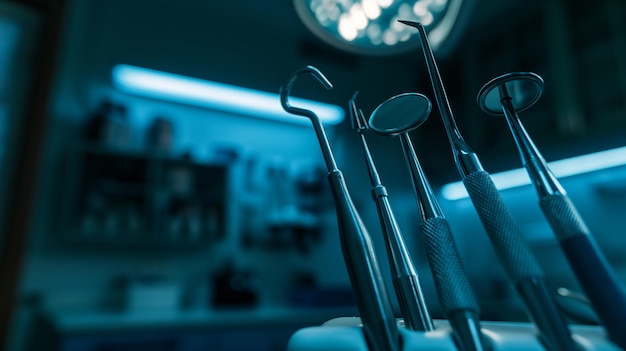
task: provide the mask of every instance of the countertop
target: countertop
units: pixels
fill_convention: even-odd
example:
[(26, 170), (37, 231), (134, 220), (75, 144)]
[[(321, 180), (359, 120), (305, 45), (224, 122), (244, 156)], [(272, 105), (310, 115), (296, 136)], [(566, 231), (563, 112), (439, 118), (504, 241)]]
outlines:
[(49, 311), (47, 314), (56, 330), (62, 333), (82, 333), (151, 330), (165, 330), (199, 328), (217, 328), (287, 326), (291, 325), (306, 326), (319, 326), (324, 322), (337, 317), (349, 317), (358, 315), (357, 309), (345, 308), (284, 308), (265, 307), (250, 309), (206, 310), (171, 310), (138, 312), (124, 311), (117, 312), (87, 311), (75, 312)]

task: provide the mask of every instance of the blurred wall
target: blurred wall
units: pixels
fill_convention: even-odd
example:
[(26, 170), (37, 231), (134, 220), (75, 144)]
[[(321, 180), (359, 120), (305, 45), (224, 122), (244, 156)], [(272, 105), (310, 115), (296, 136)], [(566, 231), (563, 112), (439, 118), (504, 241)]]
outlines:
[[(296, 35), (301, 31), (283, 29), (300, 26), (294, 16), (286, 17), (285, 23), (248, 23), (258, 15), (246, 10), (237, 17), (229, 17), (232, 6), (206, 5), (196, 11), (194, 1), (184, 1), (176, 6), (168, 2), (124, 1), (95, 2), (71, 1), (54, 96), (45, 168), (51, 171), (44, 181), (38, 216), (24, 275), (22, 290), (26, 296), (38, 295), (46, 308), (66, 310), (98, 309), (105, 304), (113, 281), (120, 276), (157, 275), (187, 286), (221, 268), (224, 262), (233, 259), (241, 269), (254, 269), (262, 286), (261, 301), (270, 305), (282, 305), (293, 274), (300, 271), (312, 271), (321, 286), (345, 286), (349, 284), (342, 257), (332, 206), (324, 216), (322, 240), (309, 255), (303, 255), (292, 249), (267, 251), (260, 248), (241, 250), (241, 229), (247, 219), (240, 214), (247, 195), (242, 188), (246, 161), (255, 158), (261, 168), (276, 162), (290, 169), (324, 167), (319, 146), (311, 127), (271, 122), (129, 96), (115, 91), (111, 85), (111, 71), (114, 64), (125, 63), (274, 92), (294, 68), (317, 62), (299, 54)], [(239, 155), (229, 174), (229, 217), (225, 239), (212, 246), (187, 252), (183, 250), (89, 247), (71, 247), (58, 242), (64, 228), (59, 225), (57, 206), (69, 206), (66, 194), (72, 152), (82, 146), (78, 136), (87, 120), (105, 98), (128, 107), (135, 146), (142, 144), (147, 127), (155, 116), (165, 116), (174, 121), (175, 152), (190, 151), (195, 160), (210, 161), (218, 150), (230, 149)], [(387, 61), (395, 63), (397, 58), (363, 59), (353, 67), (337, 66), (322, 59), (320, 67), (338, 86), (334, 91), (326, 92), (314, 83), (303, 81), (295, 91), (299, 96), (344, 104), (359, 82), (376, 82), (378, 88), (362, 92), (360, 98), (365, 106), (372, 105), (367, 96), (386, 96), (379, 90), (406, 91), (413, 83), (410, 74), (389, 75), (388, 70), (369, 69)], [(364, 171), (360, 150), (354, 147), (355, 139), (345, 138), (349, 122), (326, 130), (341, 168), (345, 167), (347, 180), (365, 220), (372, 231), (383, 259), (384, 251), (375, 210), (369, 198), (369, 187)], [(385, 162), (400, 163), (400, 154), (394, 153), (391, 158), (381, 143)], [(291, 12), (291, 5), (277, 6), (276, 11)], [(399, 198), (415, 207), (410, 197), (400, 194)], [(394, 183), (397, 172), (390, 172), (389, 183)], [(399, 221), (412, 221), (410, 216)]]

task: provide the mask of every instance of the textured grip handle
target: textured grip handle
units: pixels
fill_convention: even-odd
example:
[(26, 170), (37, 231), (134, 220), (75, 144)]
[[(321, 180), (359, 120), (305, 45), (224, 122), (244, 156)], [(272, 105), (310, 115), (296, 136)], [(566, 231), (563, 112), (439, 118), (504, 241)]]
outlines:
[(509, 277), (516, 283), (525, 278), (538, 277), (543, 277), (543, 272), (532, 253), (510, 212), (504, 203), (496, 187), (488, 173), (484, 171), (477, 171), (468, 175), (463, 181), (481, 221), (489, 237), (498, 259), (504, 267)]
[(440, 303), (444, 313), (448, 318), (451, 313), (457, 310), (470, 310), (479, 313), (479, 306), (463, 267), (447, 220), (443, 218), (431, 218), (424, 221), (421, 226), (421, 230), (424, 237), (425, 246), (435, 282)]
[(626, 296), (613, 271), (590, 234), (590, 232), (574, 206), (567, 196), (560, 194), (554, 194), (543, 197), (540, 201), (540, 206), (559, 240), (562, 249), (580, 284), (590, 301), (612, 340), (621, 347), (626, 349)]
[(559, 240), (563, 240), (569, 237), (582, 235), (587, 236), (591, 235), (589, 230), (573, 204), (567, 196), (562, 194), (545, 195), (540, 201), (540, 205), (543, 212), (551, 226), (555, 234)]
[(497, 255), (525, 304), (527, 312), (530, 318), (537, 326), (544, 343), (552, 350), (573, 350), (574, 346), (564, 319), (557, 305), (546, 286), (544, 275), (521, 232), (518, 228), (510, 212), (504, 203), (496, 187), (488, 173), (484, 171), (476, 171), (465, 178), (464, 183)]

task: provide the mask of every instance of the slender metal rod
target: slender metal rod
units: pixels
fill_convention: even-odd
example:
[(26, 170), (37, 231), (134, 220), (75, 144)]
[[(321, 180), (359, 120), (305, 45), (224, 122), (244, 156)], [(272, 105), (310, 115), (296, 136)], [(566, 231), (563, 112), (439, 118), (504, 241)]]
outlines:
[(436, 101), (450, 142), (452, 147), (457, 167), (464, 177), (474, 172), (484, 170), (478, 158), (463, 138), (456, 124), (442, 80), (431, 48), (428, 42), (427, 34), (423, 25), (417, 22), (405, 21), (400, 22), (418, 29), (424, 55), (431, 80)]
[(500, 94), (502, 107), (505, 118), (511, 131), (524, 166), (540, 197), (556, 194), (566, 194), (566, 192), (549, 168), (545, 160), (525, 129), (518, 116), (513, 105), (505, 83), (497, 87)]
[(429, 331), (434, 329), (432, 321), (425, 302), (418, 275), (406, 246), (405, 242), (390, 205), (386, 188), (382, 183), (367, 143), (364, 133), (368, 127), (362, 112), (358, 110), (354, 101), (355, 95), (350, 102), (350, 112), (352, 116), (353, 126), (359, 134), (361, 144), (372, 186), (372, 196), (376, 204), (386, 245), (394, 286), (405, 325), (410, 330)]
[(419, 207), (421, 214), (421, 218), (425, 219), (432, 218), (443, 218), (444, 216), (442, 211), (429, 184), (427, 183), (425, 174), (421, 167), (417, 156), (408, 133), (404, 133), (399, 136), (407, 167), (408, 167), (411, 174), (411, 178), (416, 195), (418, 199)]
[(389, 298), (377, 260), (371, 238), (352, 201), (342, 174), (336, 165), (330, 146), (319, 118), (313, 111), (294, 107), (287, 102), (292, 87), (297, 78), (304, 74), (310, 74), (314, 76), (327, 88), (333, 87), (326, 77), (317, 69), (311, 66), (307, 66), (295, 72), (280, 89), (281, 103), (286, 112), (307, 117), (311, 120), (317, 135), (328, 170), (328, 179), (334, 199), (344, 260), (353, 289), (363, 325), (364, 334), (369, 347), (374, 351), (395, 351), (399, 350), (401, 342), (396, 320), (392, 310)]

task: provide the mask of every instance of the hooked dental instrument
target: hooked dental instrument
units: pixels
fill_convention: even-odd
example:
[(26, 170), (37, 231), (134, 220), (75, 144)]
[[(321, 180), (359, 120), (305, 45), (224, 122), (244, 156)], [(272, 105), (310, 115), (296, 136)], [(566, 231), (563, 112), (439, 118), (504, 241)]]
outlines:
[(316, 68), (312, 66), (306, 66), (294, 72), (280, 88), (281, 106), (289, 113), (306, 117), (310, 119), (320, 145), (324, 160), (328, 170), (328, 178), (335, 204), (339, 229), (339, 233), (344, 259), (362, 322), (365, 339), (373, 351), (397, 351), (400, 347), (400, 338), (395, 317), (392, 310), (388, 295), (375, 253), (371, 238), (352, 201), (342, 173), (337, 166), (322, 124), (319, 117), (313, 111), (289, 105), (289, 96), (296, 79), (303, 75), (312, 75), (327, 89), (331, 89), (333, 84)]

